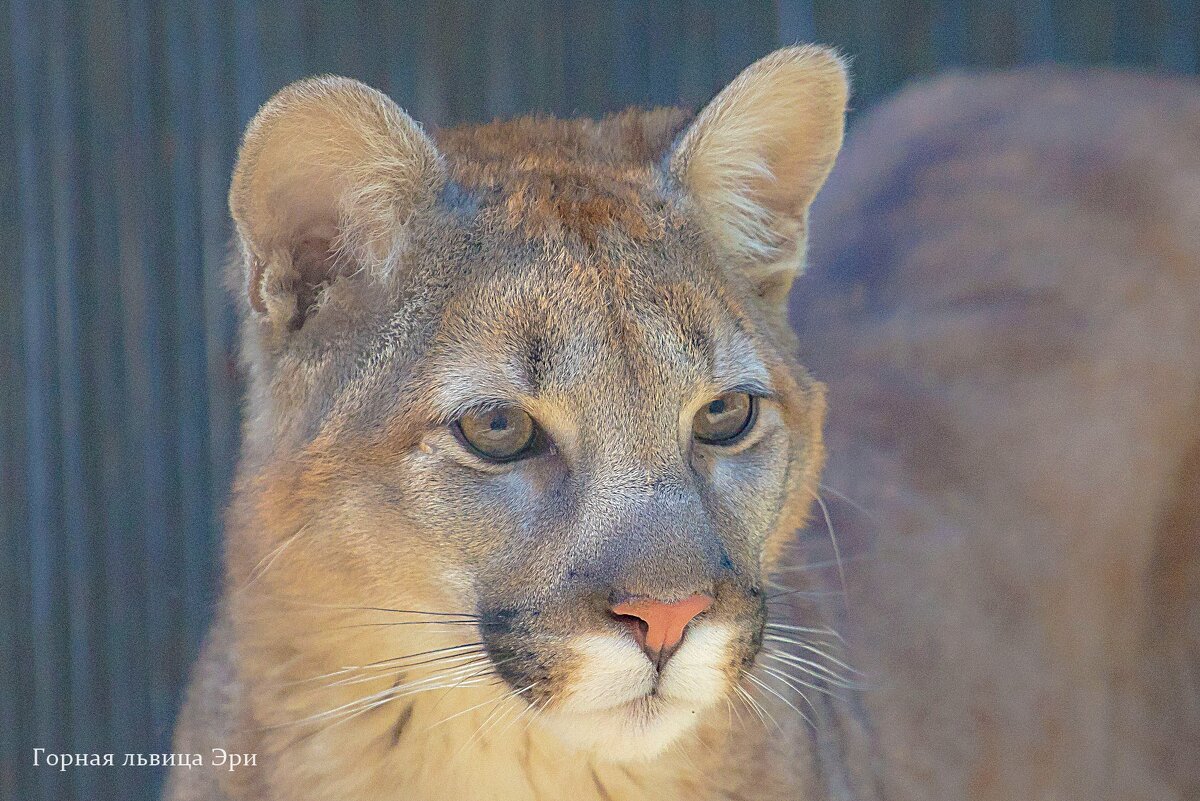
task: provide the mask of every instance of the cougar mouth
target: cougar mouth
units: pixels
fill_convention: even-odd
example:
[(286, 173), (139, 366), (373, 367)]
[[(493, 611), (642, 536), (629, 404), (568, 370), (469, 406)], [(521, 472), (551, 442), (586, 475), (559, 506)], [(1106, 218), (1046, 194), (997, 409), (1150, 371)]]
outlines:
[(700, 722), (703, 712), (718, 704), (731, 690), (731, 676), (736, 672), (733, 648), (735, 633), (730, 625), (718, 622), (700, 622), (691, 630), (671, 659), (659, 670), (630, 638), (608, 634), (580, 636), (571, 643), (575, 666), (561, 694), (547, 706), (543, 717), (547, 727), (571, 744), (616, 759), (648, 758), (659, 753)]

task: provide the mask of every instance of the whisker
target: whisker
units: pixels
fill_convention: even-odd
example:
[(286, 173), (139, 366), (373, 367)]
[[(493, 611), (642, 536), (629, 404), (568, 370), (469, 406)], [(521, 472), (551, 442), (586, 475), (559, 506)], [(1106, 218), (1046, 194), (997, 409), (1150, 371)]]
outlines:
[(346, 703), (332, 709), (291, 722), (266, 726), (261, 729), (265, 731), (314, 722), (335, 716), (339, 713), (363, 704), (369, 705), (376, 700), (382, 698), (389, 699), (409, 694), (409, 690), (420, 688), (424, 689), (430, 684), (442, 681), (452, 680), (459, 677), (462, 672), (475, 669), (473, 665), (455, 667), (447, 671), (404, 684), (396, 684), (382, 691)]
[[(817, 710), (803, 690), (787, 680), (787, 676), (772, 668), (762, 667), (768, 673), (781, 681), (808, 704), (815, 716)], [(776, 692), (771, 688), (764, 685), (764, 689), (774, 693), (775, 697), (779, 699), (789, 706), (813, 728), (817, 728), (816, 725), (808, 715), (798, 706), (794, 704), (780, 693)]]
[(837, 540), (828, 507), (819, 492), (811, 492), (812, 495), (816, 500), (822, 511), (831, 544), (837, 564), (840, 582), (843, 594), (847, 592), (847, 584), (839, 546)]
[(742, 701), (742, 705), (752, 712), (754, 712), (760, 723), (767, 726), (767, 718), (764, 718), (760, 712), (750, 703), (750, 693), (746, 692), (741, 686), (734, 686), (733, 688), (737, 695), (739, 701)]
[(522, 733), (527, 733), (535, 719), (542, 714), (551, 702), (551, 698), (547, 697), (541, 704), (537, 706), (533, 713), (527, 719)]
[(796, 646), (825, 658), (837, 665), (857, 675), (862, 676), (861, 672), (830, 654), (815, 647), (810, 643), (805, 641), (782, 636), (775, 634), (765, 635), (764, 639), (779, 642), (785, 642)]
[[(807, 696), (802, 690), (791, 683), (786, 675), (772, 669), (763, 667), (770, 675), (782, 681), (788, 687), (799, 695), (816, 715), (816, 708)], [(811, 726), (815, 729), (815, 723), (801, 710), (781, 694), (771, 690), (774, 694), (795, 711)]]
[[(490, 699), (481, 703), (455, 713), (429, 726), (424, 729), (427, 731), (442, 725), (447, 722), (477, 709), (490, 703), (494, 703), (496, 699)], [(511, 691), (500, 698), (502, 698), (515, 693), (519, 694), (529, 689), (535, 685), (531, 685), (519, 691)]]
[(454, 612), (423, 610), (401, 609), (379, 606), (367, 606), (336, 604), (326, 604), (288, 596), (271, 596), (272, 600), (294, 605), (325, 609), (345, 611), (371, 611), (439, 617), (449, 617), (475, 620), (479, 620), (480, 616), (465, 612)]
[[(800, 573), (819, 570), (838, 565), (839, 559), (828, 559), (820, 561), (794, 565), (778, 567), (771, 571), (774, 574)], [(877, 553), (862, 553), (855, 555), (841, 557), (841, 564), (858, 562), (871, 558), (877, 558)]]
[(873, 522), (878, 524), (880, 521), (873, 513), (869, 511), (860, 504), (838, 490), (830, 486), (823, 483), (818, 483), (818, 488), (827, 491), (845, 502), (861, 513)]
[(768, 621), (763, 628), (768, 629), (776, 629), (786, 631), (810, 634), (830, 636), (841, 642), (845, 642), (841, 635), (836, 631), (829, 627), (815, 628), (779, 623)]
[(488, 715), (472, 736), (451, 756), (451, 763), (472, 745), (482, 737), (486, 731), (494, 725), (492, 722), (499, 711), (503, 713), (496, 723), (503, 719), (509, 711), (503, 704), (507, 701), (537, 686), (537, 681), (517, 690), (513, 690), (492, 701), (497, 706)]
[[(781, 695), (756, 677), (752, 673), (746, 672), (745, 677), (764, 690), (773, 694), (807, 720), (807, 716), (789, 702)], [(778, 730), (782, 732), (782, 728), (766, 708), (763, 706), (763, 710), (775, 725)]]
[[(489, 673), (493, 673), (493, 679), (490, 684), (496, 684), (503, 681), (497, 672), (496, 674), (495, 668), (516, 659), (516, 655), (495, 662), (488, 666), (484, 674)], [(436, 701), (433, 707), (430, 711), (431, 713), (436, 710), (449, 694), (453, 690), (458, 688), (460, 683), (447, 688), (446, 692)]]
[(802, 670), (815, 678), (819, 676), (835, 685), (848, 690), (861, 690), (862, 688), (828, 668), (817, 663), (802, 659), (793, 655), (771, 650), (763, 650), (763, 656)]
[[(486, 654), (481, 651), (469, 653), (453, 655), (433, 660), (434, 663), (443, 662), (448, 667), (463, 667), (479, 665), (486, 662)], [(396, 669), (389, 667), (375, 669), (374, 673), (357, 675), (324, 685), (326, 687), (346, 686), (374, 681)], [(421, 664), (430, 664), (426, 662), (415, 665), (406, 665), (400, 666), (406, 670)]]
[(365, 611), (375, 611), (400, 614), (406, 614), (442, 617), (465, 618), (479, 620), (480, 616), (467, 613), (402, 609), (373, 606), (356, 606), (347, 608), (355, 609)]
[(735, 685), (734, 688), (740, 700), (759, 718), (760, 722), (763, 726), (767, 725), (766, 719), (757, 702), (744, 688), (739, 685)]
[(262, 575), (266, 573), (283, 552), (296, 540), (310, 529), (309, 525), (304, 525), (292, 535), (288, 537), (279, 545), (273, 549), (259, 561), (251, 572), (247, 581), (239, 590), (243, 592), (250, 588)]
[(440, 620), (418, 621), (402, 621), (370, 622), (350, 624), (334, 627), (334, 630), (359, 628), (376, 627), (410, 626), (417, 625), (468, 625), (472, 626), (481, 625), (477, 620), (469, 619), (461, 620)]
[[(805, 598), (817, 599), (825, 597), (838, 596), (844, 595), (843, 591), (818, 591), (803, 589), (789, 589), (783, 591), (771, 594), (766, 596), (766, 601), (770, 602), (783, 597), (794, 596)], [(771, 582), (767, 582), (777, 586), (785, 586)]]
[[(500, 737), (523, 718), (532, 713), (536, 707), (533, 704), (527, 703), (524, 708), (515, 716), (501, 729), (495, 732), (495, 737)], [(531, 685), (531, 689), (537, 685)]]
[[(767, 672), (776, 674), (780, 676), (785, 676), (803, 686), (826, 695), (837, 700), (845, 702), (846, 699), (825, 687), (813, 683), (791, 673), (766, 665), (759, 665)], [(792, 687), (798, 692), (802, 692), (798, 687)], [(810, 673), (816, 681), (819, 677)], [(768, 653), (763, 656), (771, 656)], [(782, 662), (786, 665), (790, 663)]]
[(355, 672), (372, 669), (378, 670), (395, 666), (402, 666), (409, 667), (428, 663), (435, 660), (408, 665), (404, 664), (407, 660), (443, 652), (455, 652), (470, 648), (477, 648), (483, 645), (482, 641), (424, 651), (400, 657), (394, 657), (354, 666), (344, 666), (338, 670), (304, 679), (298, 679), (286, 682), (279, 686), (292, 686), (322, 679), (335, 677), (350, 672)]

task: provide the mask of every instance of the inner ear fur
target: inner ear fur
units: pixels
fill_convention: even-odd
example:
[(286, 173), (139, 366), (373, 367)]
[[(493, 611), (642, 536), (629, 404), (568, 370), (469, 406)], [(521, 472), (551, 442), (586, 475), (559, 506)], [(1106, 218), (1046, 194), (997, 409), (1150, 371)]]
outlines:
[(803, 270), (808, 209), (832, 168), (842, 143), (849, 86), (845, 64), (833, 50), (814, 46), (798, 46), (778, 50), (747, 68), (703, 109), (677, 143), (668, 163), (670, 174), (697, 208), (702, 223), (722, 255), (747, 274), (762, 297), (772, 304), (783, 304), (794, 277)]
[(435, 198), (443, 176), (442, 161), (433, 142), (410, 117), (385, 95), (356, 81), (337, 77), (321, 77), (290, 84), (267, 102), (250, 123), (242, 141), (228, 199), (244, 257), (247, 300), (252, 313), (289, 330), (299, 329), (318, 301), (321, 290), (339, 276), (352, 271), (382, 269), (401, 242), (407, 219)]

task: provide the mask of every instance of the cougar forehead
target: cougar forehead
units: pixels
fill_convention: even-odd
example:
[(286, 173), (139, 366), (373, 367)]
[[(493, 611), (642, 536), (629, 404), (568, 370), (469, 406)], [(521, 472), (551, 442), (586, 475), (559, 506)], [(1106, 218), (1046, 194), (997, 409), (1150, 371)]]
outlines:
[(537, 248), (529, 263), (483, 265), (442, 311), (426, 364), (426, 378), (440, 416), (451, 420), (457, 412), (492, 401), (539, 397), (564, 399), (571, 393), (591, 387), (600, 392), (628, 391), (647, 394), (674, 407), (687, 399), (681, 393), (699, 390), (717, 391), (743, 385), (769, 391), (771, 380), (763, 359), (770, 347), (757, 333), (758, 323), (735, 295), (720, 285), (717, 270), (680, 247), (673, 259), (658, 261), (593, 250), (583, 253), (564, 246)]
[(652, 111), (632, 110), (599, 121), (529, 118), (477, 127), (446, 130), (435, 136), (447, 158), (451, 180), (494, 209), (489, 219), (502, 229), (517, 230), (536, 236), (568, 235), (593, 245), (606, 230), (616, 230), (635, 243), (662, 239), (669, 213), (662, 192), (660, 163), (690, 114), (680, 109), (661, 109)]

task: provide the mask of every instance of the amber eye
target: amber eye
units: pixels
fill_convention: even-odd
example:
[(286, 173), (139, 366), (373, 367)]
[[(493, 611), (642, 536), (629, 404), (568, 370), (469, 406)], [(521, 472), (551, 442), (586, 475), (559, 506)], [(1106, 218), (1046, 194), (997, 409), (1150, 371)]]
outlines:
[(695, 415), (693, 422), (693, 433), (696, 439), (702, 443), (716, 445), (731, 445), (752, 428), (756, 414), (756, 398), (747, 392), (726, 392), (707, 404)]
[(456, 431), (467, 445), (479, 455), (491, 461), (502, 462), (512, 461), (530, 454), (536, 438), (537, 426), (527, 413), (517, 407), (505, 406), (466, 414), (453, 425)]

